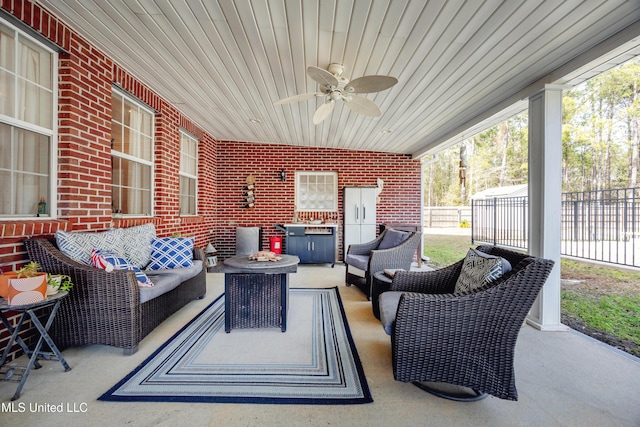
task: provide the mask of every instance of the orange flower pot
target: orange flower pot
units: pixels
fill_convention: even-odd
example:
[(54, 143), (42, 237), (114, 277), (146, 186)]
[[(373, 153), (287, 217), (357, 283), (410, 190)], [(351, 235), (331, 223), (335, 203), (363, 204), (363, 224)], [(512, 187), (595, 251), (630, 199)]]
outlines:
[(31, 304), (45, 300), (47, 291), (47, 273), (37, 273), (37, 275), (32, 277), (9, 278), (8, 297), (9, 305), (26, 305)]
[(8, 298), (9, 278), (16, 278), (17, 276), (17, 272), (13, 271), (8, 271), (10, 272), (3, 272), (0, 276), (0, 297), (4, 298)]

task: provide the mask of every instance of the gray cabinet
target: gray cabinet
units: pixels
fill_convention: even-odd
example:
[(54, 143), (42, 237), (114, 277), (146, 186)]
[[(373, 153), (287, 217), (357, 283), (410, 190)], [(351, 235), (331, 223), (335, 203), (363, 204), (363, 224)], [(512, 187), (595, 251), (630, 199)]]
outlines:
[(329, 263), (335, 266), (336, 240), (336, 227), (317, 227), (295, 226), (287, 226), (286, 249), (286, 254), (298, 256), (301, 264), (318, 264)]
[(343, 240), (344, 256), (346, 257), (347, 250), (350, 244), (367, 242), (376, 239), (376, 187), (344, 187), (344, 236)]

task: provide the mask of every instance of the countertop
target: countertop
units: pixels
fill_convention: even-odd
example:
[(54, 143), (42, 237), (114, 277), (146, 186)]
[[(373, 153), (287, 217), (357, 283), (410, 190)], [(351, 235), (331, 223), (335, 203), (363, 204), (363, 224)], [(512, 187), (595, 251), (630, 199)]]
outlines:
[(325, 223), (317, 224), (305, 223), (299, 222), (301, 223), (293, 223), (283, 224), (284, 227), (315, 227), (319, 228), (332, 227), (338, 227), (338, 223)]

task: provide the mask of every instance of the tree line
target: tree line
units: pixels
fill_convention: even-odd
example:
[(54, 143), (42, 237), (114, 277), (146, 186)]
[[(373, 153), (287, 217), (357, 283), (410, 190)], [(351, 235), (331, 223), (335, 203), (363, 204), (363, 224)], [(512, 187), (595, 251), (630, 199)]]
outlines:
[[(640, 131), (640, 59), (636, 59), (599, 75), (570, 90), (563, 93), (562, 169), (563, 183), (563, 192), (599, 190), (618, 188), (633, 188), (639, 185), (638, 178)], [(525, 111), (440, 153), (435, 161), (425, 163), (425, 205), (430, 206), (455, 206), (468, 204), (469, 197), (486, 189), (527, 183), (528, 167), (528, 113)]]

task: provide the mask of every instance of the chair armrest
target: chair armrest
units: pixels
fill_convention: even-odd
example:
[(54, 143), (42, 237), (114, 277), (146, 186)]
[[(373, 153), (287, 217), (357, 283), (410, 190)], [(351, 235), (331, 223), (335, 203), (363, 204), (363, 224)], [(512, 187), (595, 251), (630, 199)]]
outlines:
[(438, 270), (423, 272), (397, 271), (394, 276), (391, 287), (391, 291), (396, 291), (415, 292), (429, 294), (437, 294), (452, 293), (462, 268), (463, 262), (462, 260), (446, 267)]
[(386, 231), (380, 234), (377, 238), (371, 241), (363, 243), (357, 243), (349, 245), (347, 249), (347, 254), (360, 255), (369, 255), (372, 250), (376, 249), (379, 245)]
[[(459, 351), (459, 346), (470, 338), (481, 341), (486, 339), (486, 335), (494, 332), (499, 334), (505, 331), (495, 331), (505, 326), (497, 327), (504, 322), (504, 312), (494, 307), (501, 302), (490, 294), (484, 295), (480, 293), (463, 295), (439, 294), (403, 293), (400, 298), (391, 339), (394, 347), (394, 351), (407, 357), (414, 357), (414, 353), (430, 354), (430, 349), (438, 348), (438, 352)], [(518, 329), (522, 322), (517, 325)]]
[(422, 233), (416, 232), (399, 245), (387, 249), (377, 250), (372, 250), (370, 254), (369, 265), (368, 269), (372, 274), (385, 269), (400, 269), (409, 270), (416, 250), (421, 241)]

